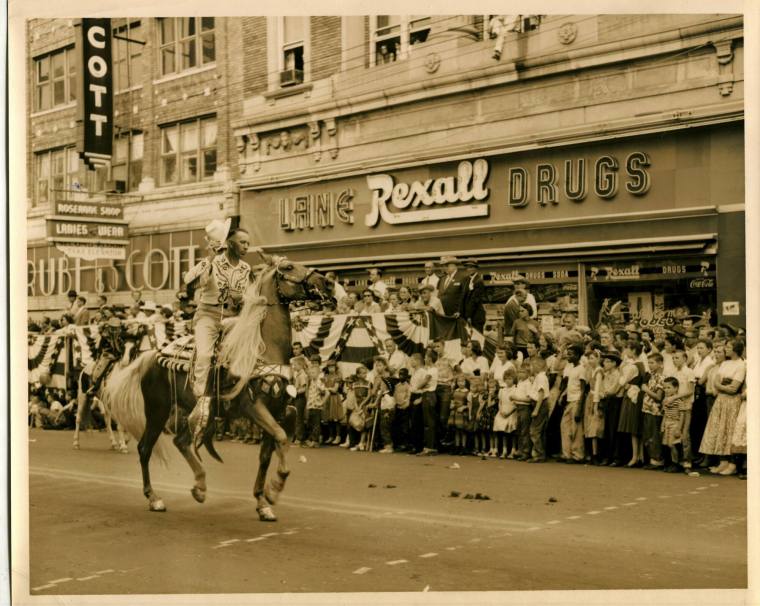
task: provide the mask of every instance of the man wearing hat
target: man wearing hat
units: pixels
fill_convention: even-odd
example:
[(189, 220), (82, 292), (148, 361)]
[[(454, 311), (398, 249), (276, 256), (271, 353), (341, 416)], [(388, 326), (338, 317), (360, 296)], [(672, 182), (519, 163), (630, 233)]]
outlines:
[(466, 269), (468, 276), (468, 280), (464, 283), (463, 292), (462, 314), (476, 330), (482, 333), (484, 328), (486, 315), (483, 303), (485, 299), (485, 285), (478, 271), (478, 262), (474, 259), (467, 259), (463, 264)]
[(248, 232), (240, 227), (230, 231), (231, 219), (222, 220), (215, 219), (205, 227), (209, 255), (184, 274), (184, 281), (190, 294), (198, 289), (200, 293), (198, 306), (193, 323), (196, 351), (196, 356), (192, 386), (196, 404), (188, 419), (196, 443), (202, 435), (209, 419), (211, 398), (208, 393), (209, 373), (215, 345), (222, 331), (222, 319), (237, 314), (245, 291), (253, 279), (251, 268), (242, 258), (248, 251), (250, 243)]
[(420, 286), (424, 286), (429, 285), (437, 292), (440, 281), (440, 277), (435, 273), (435, 266), (433, 261), (427, 261), (424, 265), (424, 269), (425, 275), (420, 280)]
[(117, 312), (113, 312), (111, 316), (99, 325), (98, 330), (99, 337), (98, 350), (98, 357), (91, 374), (91, 385), (87, 392), (88, 397), (96, 394), (102, 381), (117, 360), (120, 359), (124, 351), (124, 337), (122, 321), (117, 316)]
[(430, 285), (425, 285), (420, 288), (420, 299), (413, 304), (414, 309), (416, 309), (433, 312), (439, 315), (445, 315), (444, 309), (441, 302), (437, 296), (436, 298), (434, 288)]
[(444, 311), (445, 315), (458, 317), (462, 314), (463, 292), (466, 281), (463, 275), (458, 269), (457, 259), (452, 256), (445, 256), (441, 258), (441, 264), (446, 266), (446, 273), (439, 283), (439, 290), (438, 295)]

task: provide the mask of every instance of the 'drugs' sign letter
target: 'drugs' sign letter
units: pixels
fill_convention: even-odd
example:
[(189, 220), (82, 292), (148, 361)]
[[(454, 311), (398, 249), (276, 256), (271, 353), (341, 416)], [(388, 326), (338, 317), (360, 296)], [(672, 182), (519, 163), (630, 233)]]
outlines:
[(110, 19), (99, 18), (95, 19), (84, 18), (81, 25), (82, 69), (83, 88), (80, 103), (80, 111), (83, 127), (83, 139), (80, 149), (80, 154), (90, 169), (110, 163), (112, 153), (113, 111), (113, 86), (111, 52), (111, 28)]

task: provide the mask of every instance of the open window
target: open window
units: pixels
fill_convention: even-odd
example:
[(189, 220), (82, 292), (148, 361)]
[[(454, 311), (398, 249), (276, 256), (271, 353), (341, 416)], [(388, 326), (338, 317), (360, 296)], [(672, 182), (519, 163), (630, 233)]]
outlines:
[(306, 28), (305, 17), (284, 17), (283, 20), (280, 65), (280, 87), (286, 87), (303, 83), (305, 70), (304, 63)]
[(371, 65), (378, 65), (388, 64), (407, 57), (415, 45), (427, 42), (431, 29), (431, 17), (418, 15), (411, 16), (377, 15), (371, 18)]

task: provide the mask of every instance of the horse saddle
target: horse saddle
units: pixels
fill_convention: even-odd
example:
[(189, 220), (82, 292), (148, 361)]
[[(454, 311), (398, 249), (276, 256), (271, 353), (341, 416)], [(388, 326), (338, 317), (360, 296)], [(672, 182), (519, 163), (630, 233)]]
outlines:
[[(195, 355), (195, 338), (193, 334), (189, 334), (180, 337), (166, 344), (158, 353), (157, 360), (160, 365), (169, 369), (189, 373), (191, 369)], [(222, 322), (222, 333), (215, 343), (213, 359), (218, 359), (218, 353), (223, 337), (234, 325), (237, 321), (237, 317), (225, 318)]]

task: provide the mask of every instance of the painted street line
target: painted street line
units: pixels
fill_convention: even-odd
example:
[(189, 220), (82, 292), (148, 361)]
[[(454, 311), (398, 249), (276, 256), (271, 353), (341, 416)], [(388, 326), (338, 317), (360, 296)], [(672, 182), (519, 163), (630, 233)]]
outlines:
[(634, 506), (638, 504), (638, 502), (629, 502), (622, 505), (627, 506)]
[(263, 537), (268, 537), (275, 536), (281, 533), (277, 532), (271, 532), (269, 533), (259, 535)]
[(82, 577), (75, 579), (78, 581), (84, 581), (93, 579), (98, 578), (99, 575), (89, 575), (91, 576)]
[(352, 572), (354, 573), (352, 574), (362, 575), (366, 573), (372, 569), (369, 567), (362, 567)]
[(297, 531), (295, 530), (288, 530), (290, 531), (283, 532), (282, 535), (292, 535), (297, 533)]
[(537, 531), (541, 529), (540, 527), (531, 527), (525, 530), (529, 531)]
[(585, 513), (588, 515), (596, 515), (601, 513), (602, 512), (597, 510), (593, 510)]
[(552, 525), (559, 524), (562, 522), (559, 520), (550, 520), (552, 521), (548, 521), (547, 524)]
[(456, 547), (447, 547), (444, 549), (451, 551), (457, 550), (456, 549)]
[(398, 559), (400, 560), (387, 561), (386, 564), (391, 566), (409, 562), (405, 559)]
[(697, 487), (697, 490), (705, 490), (709, 487), (703, 486), (701, 487)]
[(47, 582), (50, 584), (56, 584), (65, 582), (73, 580), (73, 578), (71, 577), (66, 577), (58, 579), (49, 581)]
[(569, 516), (565, 519), (571, 520), (575, 520), (580, 519), (581, 516), (575, 515), (573, 516)]
[(234, 539), (224, 540), (226, 541), (221, 541), (220, 544), (227, 545), (225, 544), (230, 544), (241, 541), (239, 540), (241, 539), (235, 538)]
[(250, 542), (248, 543), (255, 542), (265, 540), (265, 537), (253, 537), (255, 538), (246, 539), (246, 542)]
[(604, 509), (609, 511), (618, 509), (618, 507), (616, 506), (606, 506), (608, 507), (604, 507)]
[(418, 557), (422, 558), (427, 558), (436, 557), (438, 554), (434, 552), (430, 552), (430, 553), (423, 554)]
[(100, 574), (98, 575), (105, 574), (116, 572), (112, 569), (107, 569), (105, 570), (98, 571), (94, 574)]
[(645, 501), (648, 499), (645, 497), (639, 497), (635, 500), (640, 501)]
[(56, 586), (56, 585), (51, 583), (45, 585), (34, 587), (31, 588), (32, 591), (40, 591), (45, 589), (52, 588)]

